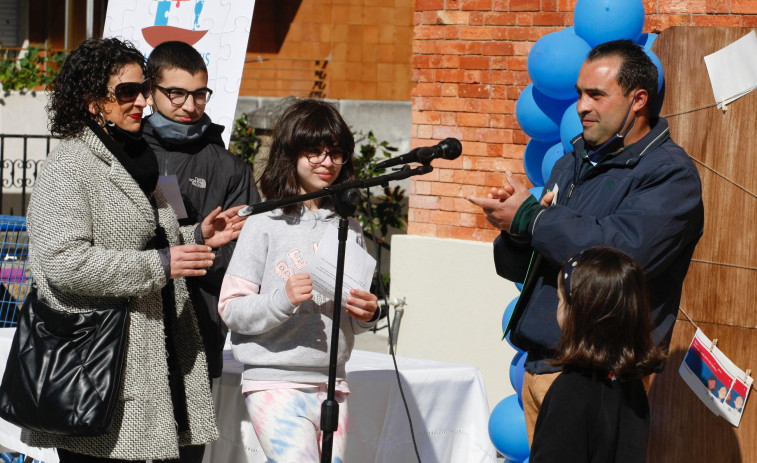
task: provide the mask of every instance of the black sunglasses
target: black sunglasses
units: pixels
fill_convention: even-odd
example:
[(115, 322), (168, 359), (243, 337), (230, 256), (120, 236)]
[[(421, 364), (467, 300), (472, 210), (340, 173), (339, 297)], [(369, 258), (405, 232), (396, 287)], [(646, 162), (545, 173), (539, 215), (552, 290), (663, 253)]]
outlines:
[(151, 83), (149, 79), (147, 79), (141, 82), (127, 82), (121, 83), (115, 86), (113, 93), (118, 101), (121, 103), (127, 103), (135, 101), (140, 94), (146, 99), (149, 97), (151, 90)]

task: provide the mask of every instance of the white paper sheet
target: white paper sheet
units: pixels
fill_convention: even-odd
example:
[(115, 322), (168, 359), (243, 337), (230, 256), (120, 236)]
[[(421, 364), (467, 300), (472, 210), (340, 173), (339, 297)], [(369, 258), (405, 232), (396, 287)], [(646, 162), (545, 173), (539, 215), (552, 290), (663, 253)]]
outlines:
[[(334, 301), (334, 292), (336, 281), (336, 273), (338, 249), (338, 228), (329, 226), (320, 243), (314, 258), (301, 272), (310, 274), (314, 290)], [(358, 243), (354, 232), (349, 230), (346, 243), (342, 293), (342, 306), (344, 307), (350, 289), (354, 288), (368, 291), (376, 264), (376, 260), (365, 251)]]
[(747, 35), (716, 52), (704, 57), (711, 83), (715, 100), (718, 108), (723, 109), (724, 106), (754, 90), (757, 86), (757, 35), (754, 30)]
[(172, 174), (170, 175), (160, 175), (158, 184), (166, 199), (173, 209), (178, 219), (183, 219), (188, 217), (178, 184), (178, 181), (176, 175)]
[(698, 328), (679, 370), (679, 374), (696, 395), (714, 414), (722, 417), (735, 427), (739, 426), (743, 412), (753, 381), (752, 377), (739, 368), (715, 346), (713, 342)]

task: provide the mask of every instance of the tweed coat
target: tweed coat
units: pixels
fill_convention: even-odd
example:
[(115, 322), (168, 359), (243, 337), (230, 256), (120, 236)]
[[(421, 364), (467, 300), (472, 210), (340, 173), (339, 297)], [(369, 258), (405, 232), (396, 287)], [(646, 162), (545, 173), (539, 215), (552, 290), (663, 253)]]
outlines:
[[(176, 326), (174, 332), (178, 363), (184, 378), (190, 431), (178, 433), (173, 415), (166, 357), (161, 289), (168, 281), (157, 250), (144, 250), (156, 227), (154, 209), (147, 197), (130, 175), (88, 127), (76, 138), (64, 141), (51, 153), (41, 171), (30, 201), (27, 221), (30, 246), (29, 264), (41, 299), (57, 309), (69, 312), (82, 312), (94, 309), (127, 305), (130, 317), (124, 381), (112, 428), (107, 434), (95, 437), (72, 437), (29, 431), (23, 433), (22, 440), (34, 446), (64, 448), (78, 453), (101, 457), (123, 459), (160, 459), (177, 458), (179, 445), (208, 443), (218, 438), (205, 357), (196, 321), (183, 278), (174, 279), (175, 292)], [(194, 242), (194, 227), (180, 228), (173, 212), (158, 188), (152, 196), (157, 208), (160, 223), (165, 229), (171, 246)]]

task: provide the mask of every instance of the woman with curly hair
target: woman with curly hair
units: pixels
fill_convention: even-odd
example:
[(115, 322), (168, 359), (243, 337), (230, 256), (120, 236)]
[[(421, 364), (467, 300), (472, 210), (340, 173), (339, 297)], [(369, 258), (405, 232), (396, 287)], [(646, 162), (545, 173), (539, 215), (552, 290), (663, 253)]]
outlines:
[(26, 430), (22, 438), (29, 444), (40, 447), (56, 447), (62, 463), (177, 460), (184, 449), (213, 441), (218, 437), (208, 379), (205, 354), (183, 278), (204, 275), (214, 259), (213, 249), (239, 236), (234, 226), (240, 220), (235, 213), (214, 211), (198, 226), (180, 227), (173, 211), (158, 186), (158, 165), (154, 154), (140, 138), (142, 114), (150, 94), (150, 82), (144, 78), (144, 57), (136, 48), (117, 39), (89, 39), (71, 53), (50, 88), (49, 113), (52, 133), (65, 138), (48, 158), (38, 178), (29, 206), (30, 265), (40, 299), (59, 312), (80, 313), (103, 307), (126, 307), (130, 318), (122, 387), (113, 420), (107, 433), (94, 437), (81, 437)]

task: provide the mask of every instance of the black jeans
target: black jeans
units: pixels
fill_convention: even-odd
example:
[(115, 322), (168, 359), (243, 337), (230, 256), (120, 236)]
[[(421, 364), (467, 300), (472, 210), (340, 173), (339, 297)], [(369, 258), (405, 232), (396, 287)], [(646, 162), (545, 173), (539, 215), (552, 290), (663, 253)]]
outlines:
[[(139, 463), (132, 460), (110, 459), (79, 454), (63, 449), (57, 449), (60, 463)], [(199, 463), (203, 460), (205, 445), (197, 445), (195, 446), (185, 446), (179, 448), (180, 459), (158, 460), (167, 463)]]

